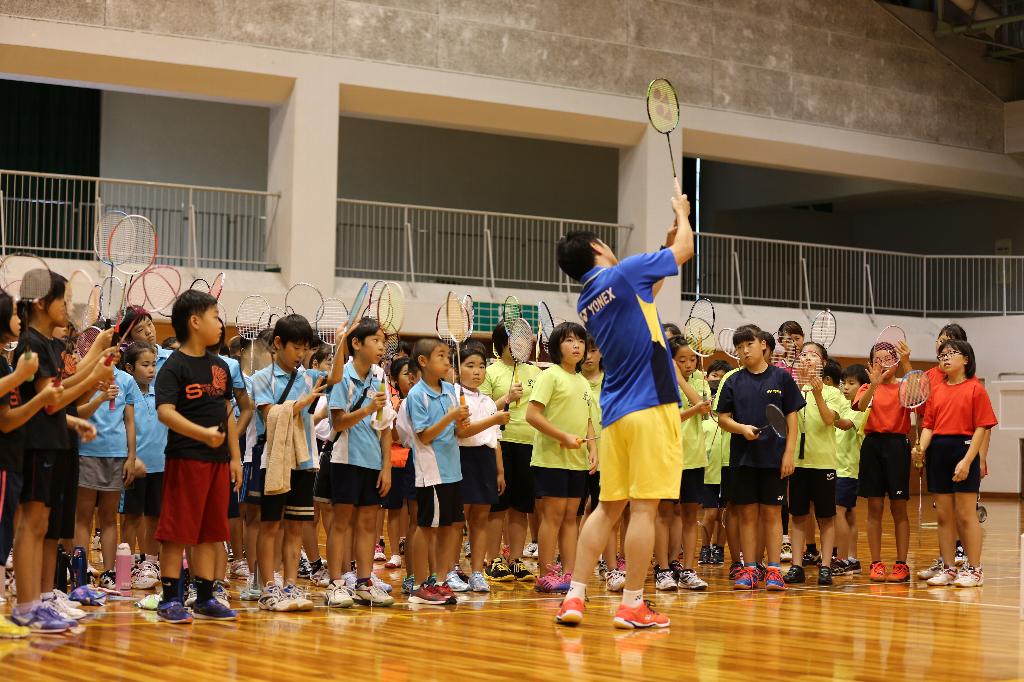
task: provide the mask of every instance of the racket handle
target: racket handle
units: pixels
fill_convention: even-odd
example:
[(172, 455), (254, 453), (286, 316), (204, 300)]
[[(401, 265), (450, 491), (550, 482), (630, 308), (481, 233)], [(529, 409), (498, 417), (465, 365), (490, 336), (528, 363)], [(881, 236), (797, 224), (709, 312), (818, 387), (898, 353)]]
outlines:
[[(377, 411), (376, 419), (379, 423), (383, 418), (383, 414), (384, 410), (382, 408)], [(378, 382), (378, 393), (384, 390), (384, 382)]]

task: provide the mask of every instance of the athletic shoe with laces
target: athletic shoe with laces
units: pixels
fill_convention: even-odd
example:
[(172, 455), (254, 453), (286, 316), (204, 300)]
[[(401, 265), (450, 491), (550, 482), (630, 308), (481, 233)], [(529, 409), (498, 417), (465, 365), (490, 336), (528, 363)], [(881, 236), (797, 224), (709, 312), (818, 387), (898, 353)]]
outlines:
[(802, 566), (792, 565), (785, 575), (783, 577), (784, 582), (787, 584), (801, 584), (806, 582), (806, 575)]
[(159, 619), (165, 622), (176, 624), (189, 624), (193, 622), (193, 617), (191, 612), (183, 606), (181, 602), (175, 599), (170, 601), (160, 603), (157, 609), (157, 615)]
[(948, 586), (954, 584), (958, 576), (958, 571), (954, 566), (945, 567), (941, 572), (929, 578), (925, 583), (929, 586)]
[(135, 606), (143, 610), (150, 611), (156, 611), (158, 608), (162, 598), (161, 595), (154, 592), (147, 595), (137, 602), (136, 601)]
[(537, 575), (532, 572), (520, 558), (508, 564), (508, 568), (511, 572), (515, 580), (519, 582), (535, 582), (537, 579)]
[(410, 595), (416, 590), (416, 586), (415, 577), (411, 575), (407, 575), (402, 582), (401, 589), (403, 594)]
[(600, 558), (595, 568), (595, 575), (601, 579), (605, 579), (608, 571), (608, 567), (607, 564), (603, 558)]
[(953, 585), (959, 588), (966, 588), (979, 587), (984, 584), (984, 575), (981, 567), (972, 567), (965, 561), (964, 565), (960, 568), (957, 576), (953, 583)]
[(672, 571), (671, 569), (662, 569), (656, 566), (655, 569), (655, 586), (656, 590), (676, 590), (678, 586)]
[(830, 571), (833, 576), (837, 576), (844, 575), (846, 570), (846, 561), (842, 559), (833, 558), (830, 564)]
[(186, 591), (186, 598), (184, 604), (186, 607), (191, 608), (195, 602), (197, 598), (197, 593), (196, 588), (194, 583), (190, 581), (187, 586)]
[(290, 600), (294, 603), (294, 607), (287, 610), (302, 611), (309, 611), (313, 610), (314, 606), (313, 602), (309, 598), (306, 590), (293, 584), (288, 584), (282, 591), (284, 598)]
[(443, 605), (447, 603), (447, 597), (438, 591), (435, 585), (423, 583), (411, 593), (408, 600), (410, 603), (436, 605)]
[(28, 637), (32, 630), (28, 627), (19, 625), (4, 617), (0, 617), (0, 640), (21, 639)]
[(517, 579), (506, 563), (503, 557), (498, 556), (489, 563), (485, 568), (485, 574), (489, 580), (497, 582), (509, 582)]
[(469, 585), (458, 574), (455, 570), (451, 570), (446, 577), (445, 582), (450, 589), (454, 592), (465, 592), (469, 590)]
[(247, 578), (246, 585), (240, 589), (240, 600), (245, 601), (255, 601), (259, 599), (261, 593), (254, 573)]
[(330, 582), (324, 594), (326, 605), (330, 608), (348, 608), (352, 606), (354, 602), (353, 593), (340, 579)]
[(536, 581), (534, 590), (541, 593), (560, 593), (563, 583), (562, 577), (557, 565), (548, 565), (548, 571)]
[(618, 569), (612, 569), (608, 571), (606, 578), (606, 589), (611, 592), (620, 592), (623, 590), (626, 579), (626, 574)]
[(263, 589), (258, 600), (258, 605), (261, 610), (274, 611), (283, 612), (289, 610), (288, 606), (293, 606), (292, 602), (285, 601), (282, 589), (274, 582), (269, 582)]
[(871, 562), (870, 569), (870, 580), (874, 582), (886, 582), (888, 572), (885, 564), (881, 561)]
[(100, 576), (99, 583), (100, 587), (108, 589), (117, 589), (116, 577), (114, 570), (104, 571)]
[(299, 578), (308, 579), (312, 572), (312, 566), (304, 552), (299, 561), (298, 573), (297, 574)]
[(908, 565), (903, 562), (896, 562), (893, 567), (892, 570), (887, 577), (887, 582), (900, 583), (910, 582), (910, 570)]
[(388, 594), (392, 594), (393, 588), (389, 583), (384, 581), (375, 573), (371, 572), (370, 577), (371, 582), (374, 587)]
[(802, 556), (803, 565), (806, 566), (814, 565), (819, 566), (822, 564), (822, 560), (820, 552), (814, 551), (816, 552), (805, 551)]
[(818, 586), (828, 586), (833, 584), (833, 580), (831, 568), (828, 566), (823, 565), (819, 567), (819, 572), (817, 582)]
[(681, 583), (682, 578), (684, 569), (680, 561), (676, 560), (669, 561), (669, 568), (672, 572), (677, 585)]
[(789, 535), (784, 535), (782, 540), (781, 553), (780, 557), (782, 562), (791, 562), (793, 551)]
[(756, 589), (758, 581), (757, 580), (754, 567), (743, 566), (738, 572), (733, 586), (734, 590), (752, 590)]
[(538, 558), (539, 548), (538, 543), (534, 542), (530, 542), (524, 547), (523, 551), (522, 556), (528, 558)]
[(458, 576), (463, 582), (468, 582), (468, 576), (459, 564), (455, 564), (452, 569)]
[(701, 565), (707, 565), (711, 563), (711, 545), (701, 546), (699, 553), (698, 564)]
[(247, 562), (243, 559), (238, 559), (230, 563), (229, 570), (229, 574), (232, 579), (247, 579), (250, 574), (249, 568)]
[(730, 580), (735, 580), (738, 578), (740, 571), (742, 571), (744, 567), (743, 562), (739, 561), (735, 561), (730, 565), (729, 569), (728, 576)]
[(450, 586), (445, 583), (436, 583), (435, 579), (431, 577), (431, 582), (433, 585), (435, 590), (445, 598), (445, 604), (454, 605), (458, 604), (458, 600)]
[(88, 614), (83, 610), (74, 606), (70, 599), (62, 591), (54, 590), (51, 598), (42, 600), (44, 604), (49, 606), (61, 616), (67, 619), (76, 621), (85, 618)]
[(633, 607), (620, 603), (613, 620), (614, 627), (621, 629), (637, 629), (654, 627), (659, 628), (669, 627), (670, 619), (666, 616), (655, 611), (652, 607), (651, 602), (645, 600), (640, 605)]
[(724, 565), (725, 548), (721, 545), (712, 545), (712, 558), (711, 565)]
[(678, 583), (680, 589), (686, 589), (692, 591), (703, 591), (707, 589), (708, 585), (693, 569), (683, 569), (680, 581)]
[(626, 571), (626, 562), (624, 556), (616, 556), (616, 569), (624, 574)]
[(401, 556), (397, 554), (393, 554), (385, 563), (385, 568), (392, 569), (396, 569), (401, 568), (402, 562)]
[(959, 567), (965, 565), (967, 560), (965, 551), (962, 543), (958, 540), (956, 545), (955, 560), (955, 566)]
[(325, 563), (321, 562), (320, 566), (312, 573), (309, 580), (314, 585), (318, 587), (327, 587), (331, 582), (328, 568)]
[(204, 602), (197, 603), (193, 608), (193, 614), (195, 618), (222, 621), (232, 621), (237, 619), (237, 612), (215, 597)]
[(943, 573), (946, 567), (943, 559), (940, 557), (935, 559), (930, 566), (917, 572), (918, 579), (925, 580), (929, 580), (934, 577)]
[(764, 578), (765, 588), (769, 591), (783, 591), (787, 588), (780, 568), (776, 566), (768, 566), (765, 573)]
[(153, 562), (145, 560), (135, 566), (132, 572), (131, 585), (133, 589), (150, 589), (159, 583), (160, 579), (159, 570), (158, 566)]
[(373, 560), (375, 562), (384, 562), (387, 558), (384, 552), (384, 548), (383, 544), (379, 543), (375, 545)]
[(342, 574), (341, 578), (347, 587), (354, 590), (357, 578), (356, 574), (354, 570)]
[(844, 575), (851, 575), (858, 574), (862, 572), (862, 568), (861, 564), (859, 560), (853, 559), (847, 559), (845, 562), (845, 568)]
[(383, 607), (391, 606), (395, 601), (389, 594), (378, 588), (370, 581), (357, 582), (356, 589), (353, 598), (354, 602), (364, 606)]
[(555, 617), (556, 623), (573, 625), (578, 624), (582, 621), (585, 608), (584, 600), (575, 597), (563, 599), (559, 610)]
[(486, 593), (490, 591), (487, 581), (482, 572), (474, 572), (470, 575), (469, 582), (469, 587), (472, 592), (482, 593)]
[(230, 609), (230, 595), (224, 583), (218, 580), (215, 580), (213, 590), (213, 598), (226, 608)]
[(101, 606), (105, 604), (108, 594), (95, 589), (89, 585), (81, 585), (73, 590), (68, 597), (82, 606)]

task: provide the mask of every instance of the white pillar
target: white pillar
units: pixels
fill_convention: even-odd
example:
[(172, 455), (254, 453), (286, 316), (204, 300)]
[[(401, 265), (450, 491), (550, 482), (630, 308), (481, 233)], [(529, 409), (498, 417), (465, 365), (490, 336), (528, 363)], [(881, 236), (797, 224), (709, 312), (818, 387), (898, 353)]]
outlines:
[[(618, 219), (620, 223), (634, 225), (628, 241), (628, 249), (617, 255), (621, 258), (635, 253), (656, 251), (664, 244), (666, 232), (672, 221), (671, 197), (673, 190), (669, 150), (663, 135), (647, 127), (642, 139), (633, 147), (620, 150), (619, 171)], [(662, 322), (674, 322), (682, 326), (681, 280), (676, 276), (666, 280), (656, 299)], [(681, 174), (680, 135), (678, 131), (671, 136), (677, 172)]]
[(337, 79), (325, 76), (304, 76), (296, 79), (288, 102), (272, 110), (270, 120), (268, 190), (282, 193), (275, 220), (272, 256), (281, 267), (285, 285), (303, 281), (315, 285), (327, 296), (333, 295), (335, 269), (337, 168), (339, 113), (339, 91)]

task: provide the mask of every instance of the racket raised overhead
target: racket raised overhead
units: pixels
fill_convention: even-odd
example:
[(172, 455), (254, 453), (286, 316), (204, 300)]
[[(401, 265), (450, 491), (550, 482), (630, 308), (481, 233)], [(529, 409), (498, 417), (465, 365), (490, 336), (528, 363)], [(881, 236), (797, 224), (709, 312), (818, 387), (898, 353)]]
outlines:
[(369, 292), (369, 284), (364, 281), (358, 290), (351, 306), (349, 306), (349, 315), (348, 328), (351, 329), (357, 324), (364, 314), (367, 303), (367, 299)]
[(299, 314), (315, 325), (318, 321), (316, 315), (323, 310), (324, 299), (319, 289), (310, 283), (304, 282), (298, 282), (290, 287), (286, 293), (284, 303), (285, 310), (290, 314)]
[(322, 341), (330, 346), (333, 350), (339, 340), (337, 336), (337, 330), (345, 324), (349, 318), (349, 312), (345, 303), (336, 298), (326, 298), (323, 303), (322, 307), (317, 316), (316, 328), (318, 334)]
[(671, 143), (670, 134), (678, 125), (680, 120), (680, 110), (676, 90), (668, 80), (663, 78), (658, 78), (649, 83), (646, 95), (646, 106), (648, 117), (652, 126), (656, 131), (665, 135), (669, 149), (673, 178), (677, 178), (677, 175)]
[(386, 282), (377, 289), (375, 303), (370, 306), (375, 310), (375, 315), (381, 328), (387, 334), (398, 334), (404, 322), (405, 310), (405, 301), (404, 294), (400, 286), (395, 282)]

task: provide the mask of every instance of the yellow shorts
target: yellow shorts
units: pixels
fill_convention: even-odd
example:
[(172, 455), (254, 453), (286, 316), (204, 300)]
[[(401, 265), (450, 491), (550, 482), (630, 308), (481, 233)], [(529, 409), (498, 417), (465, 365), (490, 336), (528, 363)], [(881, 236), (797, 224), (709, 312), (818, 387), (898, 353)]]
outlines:
[(631, 413), (602, 429), (599, 451), (600, 483), (600, 501), (617, 501), (631, 499), (678, 499), (683, 465), (679, 410), (677, 405), (665, 404)]

